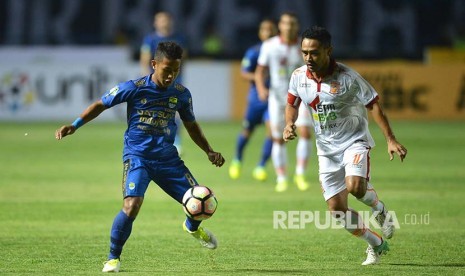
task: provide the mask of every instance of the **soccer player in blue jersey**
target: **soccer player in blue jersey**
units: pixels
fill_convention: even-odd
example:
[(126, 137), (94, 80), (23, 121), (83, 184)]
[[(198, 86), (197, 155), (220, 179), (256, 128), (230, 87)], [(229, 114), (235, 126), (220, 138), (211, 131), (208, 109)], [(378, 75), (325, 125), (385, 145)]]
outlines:
[[(183, 49), (183, 58), (187, 58), (187, 38), (181, 33), (174, 31), (174, 26), (173, 19), (170, 13), (162, 11), (155, 14), (153, 23), (154, 31), (146, 35), (143, 39), (140, 50), (140, 65), (142, 76), (144, 76), (154, 72), (151, 61), (160, 42), (169, 41), (177, 42)], [(177, 131), (174, 144), (180, 155), (182, 151), (180, 129)], [(176, 81), (183, 84), (181, 71)], [(176, 116), (176, 123), (179, 124), (181, 123), (179, 116)]]
[(275, 23), (269, 19), (265, 19), (260, 23), (258, 35), (261, 42), (249, 48), (246, 52), (241, 62), (242, 72), (242, 77), (250, 82), (248, 98), (248, 104), (243, 123), (243, 128), (237, 139), (235, 156), (229, 168), (229, 174), (232, 179), (239, 178), (241, 170), (241, 165), (243, 158), (243, 152), (252, 134), (257, 126), (263, 123), (266, 123), (267, 134), (263, 144), (261, 158), (253, 172), (253, 177), (258, 180), (262, 181), (266, 180), (267, 176), (265, 166), (271, 155), (273, 141), (272, 140), (268, 122), (268, 101), (263, 101), (259, 98), (254, 79), (254, 74), (262, 42), (271, 37), (277, 35), (277, 28)]
[[(191, 93), (188, 89), (175, 81), (180, 69), (183, 49), (177, 44), (173, 42), (161, 42), (158, 47), (152, 62), (154, 73), (138, 79), (121, 83), (109, 90), (98, 100), (92, 104), (70, 125), (66, 125), (57, 130), (55, 135), (58, 140), (74, 133), (77, 129), (95, 118), (105, 110), (123, 102), (127, 102), (127, 129), (124, 135), (123, 166), (123, 209), (116, 215), (111, 229), (110, 250), (108, 258), (104, 265), (103, 272), (118, 272), (120, 267), (120, 256), (124, 245), (131, 233), (132, 225), (138, 214), (144, 199), (144, 195), (150, 181), (153, 181), (170, 196), (180, 203), (185, 192), (193, 185), (198, 185), (196, 180), (180, 158), (173, 143), (177, 126), (175, 122), (175, 113), (178, 112), (191, 138), (206, 154), (210, 162), (217, 167), (221, 167), (225, 161), (221, 153), (214, 151), (208, 142), (194, 116)], [(194, 237), (206, 248), (213, 249), (217, 248), (217, 241), (213, 234), (204, 228), (200, 227), (200, 221), (196, 221), (187, 217), (183, 224), (184, 230)]]

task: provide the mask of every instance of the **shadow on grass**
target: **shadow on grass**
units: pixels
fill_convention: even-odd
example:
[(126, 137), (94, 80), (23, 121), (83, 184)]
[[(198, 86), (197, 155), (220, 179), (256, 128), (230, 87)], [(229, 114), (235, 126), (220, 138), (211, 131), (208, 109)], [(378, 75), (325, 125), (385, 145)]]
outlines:
[(465, 263), (454, 263), (436, 264), (429, 264), (411, 263), (389, 263), (386, 265), (401, 266), (410, 266), (429, 267), (465, 267)]

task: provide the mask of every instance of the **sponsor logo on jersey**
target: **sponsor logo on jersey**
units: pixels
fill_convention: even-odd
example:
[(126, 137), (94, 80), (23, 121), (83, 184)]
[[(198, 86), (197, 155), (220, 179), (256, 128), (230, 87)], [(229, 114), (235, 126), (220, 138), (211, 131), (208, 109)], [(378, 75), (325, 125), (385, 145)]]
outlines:
[(171, 108), (172, 108), (176, 107), (178, 100), (176, 97), (171, 97), (169, 98), (169, 102), (168, 106)]
[(108, 94), (108, 96), (114, 96), (118, 93), (119, 89), (119, 88), (120, 87), (116, 86), (111, 89), (110, 90)]
[(311, 83), (300, 83), (299, 86), (300, 87), (304, 88), (309, 87), (311, 87)]
[(146, 82), (145, 78), (145, 77), (138, 80), (137, 80), (133, 83), (138, 87), (139, 87), (145, 84)]

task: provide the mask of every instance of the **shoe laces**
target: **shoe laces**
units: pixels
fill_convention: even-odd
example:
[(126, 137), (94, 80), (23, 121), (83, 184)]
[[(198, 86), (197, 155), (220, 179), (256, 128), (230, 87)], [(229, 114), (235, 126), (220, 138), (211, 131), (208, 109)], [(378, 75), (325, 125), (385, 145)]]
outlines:
[(374, 248), (370, 246), (368, 246), (366, 250), (367, 256), (367, 260), (375, 260), (378, 256), (379, 254), (375, 252)]

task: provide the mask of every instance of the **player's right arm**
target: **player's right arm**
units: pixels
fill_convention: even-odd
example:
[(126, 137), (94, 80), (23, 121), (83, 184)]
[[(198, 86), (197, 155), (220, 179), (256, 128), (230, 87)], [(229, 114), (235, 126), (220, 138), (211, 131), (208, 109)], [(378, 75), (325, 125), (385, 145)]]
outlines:
[(72, 134), (76, 131), (77, 128), (94, 119), (102, 113), (106, 108), (101, 99), (99, 99), (86, 108), (82, 114), (80, 116), (73, 124), (69, 125), (65, 125), (60, 128), (61, 129), (56, 130), (55, 136), (57, 140), (60, 140), (65, 137)]
[(254, 77), (255, 83), (257, 90), (259, 96), (262, 101), (267, 101), (269, 93), (269, 89), (266, 86), (266, 79), (268, 75), (269, 57), (269, 46), (266, 42), (264, 43), (263, 43), (261, 47), (260, 52), (258, 59)]
[(301, 101), (300, 97), (298, 97), (295, 82), (295, 74), (293, 74), (289, 83), (289, 88), (286, 107), (285, 108), (285, 127), (283, 133), (283, 140), (287, 142), (296, 138), (297, 137), (295, 121), (297, 120), (298, 116), (298, 111)]
[(298, 115), (298, 111), (300, 103), (300, 99), (292, 94), (288, 93), (288, 101), (285, 108), (285, 123), (286, 121), (285, 127), (283, 133), (283, 140), (287, 142), (288, 141), (293, 140), (297, 137), (295, 121), (297, 120)]
[(269, 89), (266, 86), (266, 82), (265, 82), (268, 70), (267, 71), (267, 67), (259, 65), (257, 65), (257, 66), (254, 77), (255, 83), (259, 96), (262, 101), (267, 101), (269, 93)]

